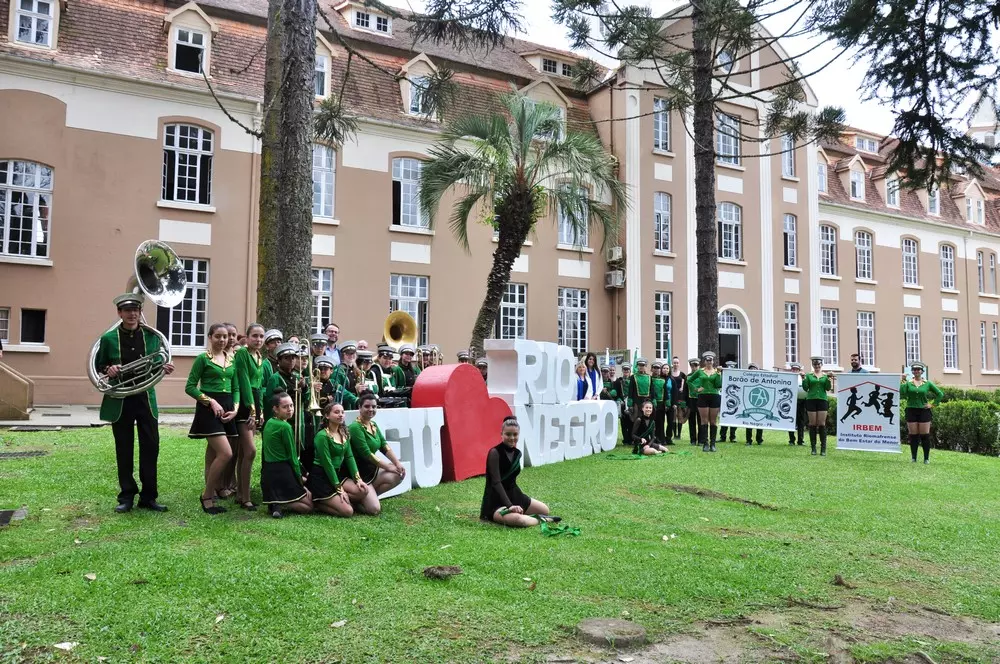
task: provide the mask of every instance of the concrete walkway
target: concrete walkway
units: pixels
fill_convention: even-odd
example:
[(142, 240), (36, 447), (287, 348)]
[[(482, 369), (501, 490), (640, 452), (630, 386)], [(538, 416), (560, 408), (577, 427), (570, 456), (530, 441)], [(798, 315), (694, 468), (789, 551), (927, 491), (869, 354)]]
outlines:
[[(27, 420), (0, 420), (0, 428), (21, 427), (37, 427), (69, 428), (92, 427), (103, 426), (107, 424), (99, 419), (99, 406), (37, 406), (32, 409)], [(189, 413), (161, 413), (159, 419), (160, 425), (190, 425), (192, 417)]]

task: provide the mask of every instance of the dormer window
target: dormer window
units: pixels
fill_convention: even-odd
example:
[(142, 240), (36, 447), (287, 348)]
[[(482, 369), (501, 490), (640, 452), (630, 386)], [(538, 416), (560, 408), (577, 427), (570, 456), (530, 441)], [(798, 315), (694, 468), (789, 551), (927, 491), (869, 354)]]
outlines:
[(202, 66), (206, 42), (206, 35), (201, 32), (185, 28), (177, 28), (174, 46), (174, 58), (173, 69), (180, 71), (197, 74), (201, 74), (203, 70)]
[(557, 61), (552, 59), (544, 58), (542, 60), (542, 71), (546, 73), (556, 74), (558, 72), (557, 65)]
[(54, 1), (44, 0), (11, 0), (17, 2), (16, 19), (16, 41), (20, 43), (49, 48), (52, 48), (52, 40), (54, 13)]
[(371, 29), (371, 14), (368, 12), (356, 10), (354, 14), (355, 19), (354, 23), (356, 27), (363, 29)]
[(878, 142), (871, 138), (860, 136), (855, 137), (855, 147), (857, 150), (871, 153), (878, 153)]
[(376, 15), (375, 27), (376, 31), (387, 34), (390, 33), (390, 19), (385, 16), (380, 16)]
[(966, 198), (966, 206), (967, 222), (978, 225), (984, 225), (984, 201), (981, 199)]
[(409, 114), (413, 115), (424, 116), (429, 115), (429, 105), (427, 101), (426, 90), (429, 83), (428, 77), (422, 76), (410, 78), (410, 87)]
[(327, 78), (329, 70), (329, 57), (322, 54), (317, 54), (315, 61), (315, 76), (314, 80), (315, 94), (316, 98), (325, 98), (327, 95)]
[(900, 183), (898, 177), (891, 177), (886, 180), (886, 203), (888, 207), (899, 208), (899, 201)]
[(850, 197), (851, 199), (863, 201), (865, 198), (865, 192), (864, 171), (852, 170), (850, 173)]
[(932, 215), (940, 215), (940, 199), (939, 190), (937, 187), (933, 187), (928, 190), (927, 198), (928, 202), (928, 213)]
[(360, 9), (354, 9), (354, 28), (385, 34), (391, 34), (391, 21), (389, 17)]
[(573, 74), (571, 65), (564, 63), (561, 66), (561, 70), (562, 76), (567, 77), (572, 77)]

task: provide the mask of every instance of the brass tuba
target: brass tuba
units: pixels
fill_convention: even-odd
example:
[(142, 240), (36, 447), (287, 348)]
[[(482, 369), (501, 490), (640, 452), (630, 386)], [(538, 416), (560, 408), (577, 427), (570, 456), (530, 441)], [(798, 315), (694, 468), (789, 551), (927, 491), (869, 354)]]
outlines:
[(397, 310), (389, 314), (384, 322), (383, 337), (383, 342), (397, 351), (403, 344), (416, 345), (418, 334), (416, 321), (407, 313), (401, 310)]
[[(159, 307), (172, 308), (183, 300), (187, 283), (183, 263), (169, 245), (155, 240), (147, 240), (137, 247), (133, 265), (133, 274), (127, 282), (126, 292), (143, 294)], [(122, 367), (117, 377), (111, 378), (104, 374), (99, 374), (95, 364), (100, 345), (100, 336), (91, 348), (88, 364), (88, 376), (93, 385), (105, 395), (120, 399), (147, 391), (158, 383), (164, 376), (163, 365), (172, 362), (169, 341), (160, 331), (146, 324), (144, 318), (140, 318), (140, 327), (148, 330), (160, 338), (160, 349)], [(104, 334), (113, 331), (122, 323), (119, 319)]]

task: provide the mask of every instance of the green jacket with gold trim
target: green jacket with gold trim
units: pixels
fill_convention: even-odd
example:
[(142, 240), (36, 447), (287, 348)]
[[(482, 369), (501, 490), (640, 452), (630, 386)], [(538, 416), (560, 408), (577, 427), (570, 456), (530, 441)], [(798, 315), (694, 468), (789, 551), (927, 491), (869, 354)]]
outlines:
[[(120, 325), (100, 336), (99, 348), (95, 361), (95, 366), (99, 373), (104, 373), (109, 366), (121, 364), (121, 355), (119, 333)], [(104, 395), (99, 414), (101, 420), (112, 422), (117, 422), (122, 412), (122, 399)], [(159, 337), (144, 327), (140, 327), (143, 333), (143, 356), (156, 352), (161, 346)], [(151, 413), (154, 418), (158, 418), (158, 410), (155, 389), (151, 388), (146, 391)]]

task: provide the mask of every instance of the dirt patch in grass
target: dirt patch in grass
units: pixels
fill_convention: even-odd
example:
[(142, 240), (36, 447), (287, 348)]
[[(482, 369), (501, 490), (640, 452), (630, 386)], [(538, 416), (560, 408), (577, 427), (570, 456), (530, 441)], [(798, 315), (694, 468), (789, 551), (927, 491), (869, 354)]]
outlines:
[(686, 493), (703, 498), (733, 502), (746, 505), (758, 507), (770, 511), (777, 511), (779, 508), (775, 506), (729, 495), (724, 493), (693, 486), (673, 484), (667, 484), (663, 486), (677, 492)]
[(422, 518), (414, 508), (408, 505), (402, 505), (399, 510), (401, 516), (405, 524), (409, 526), (422, 522)]

